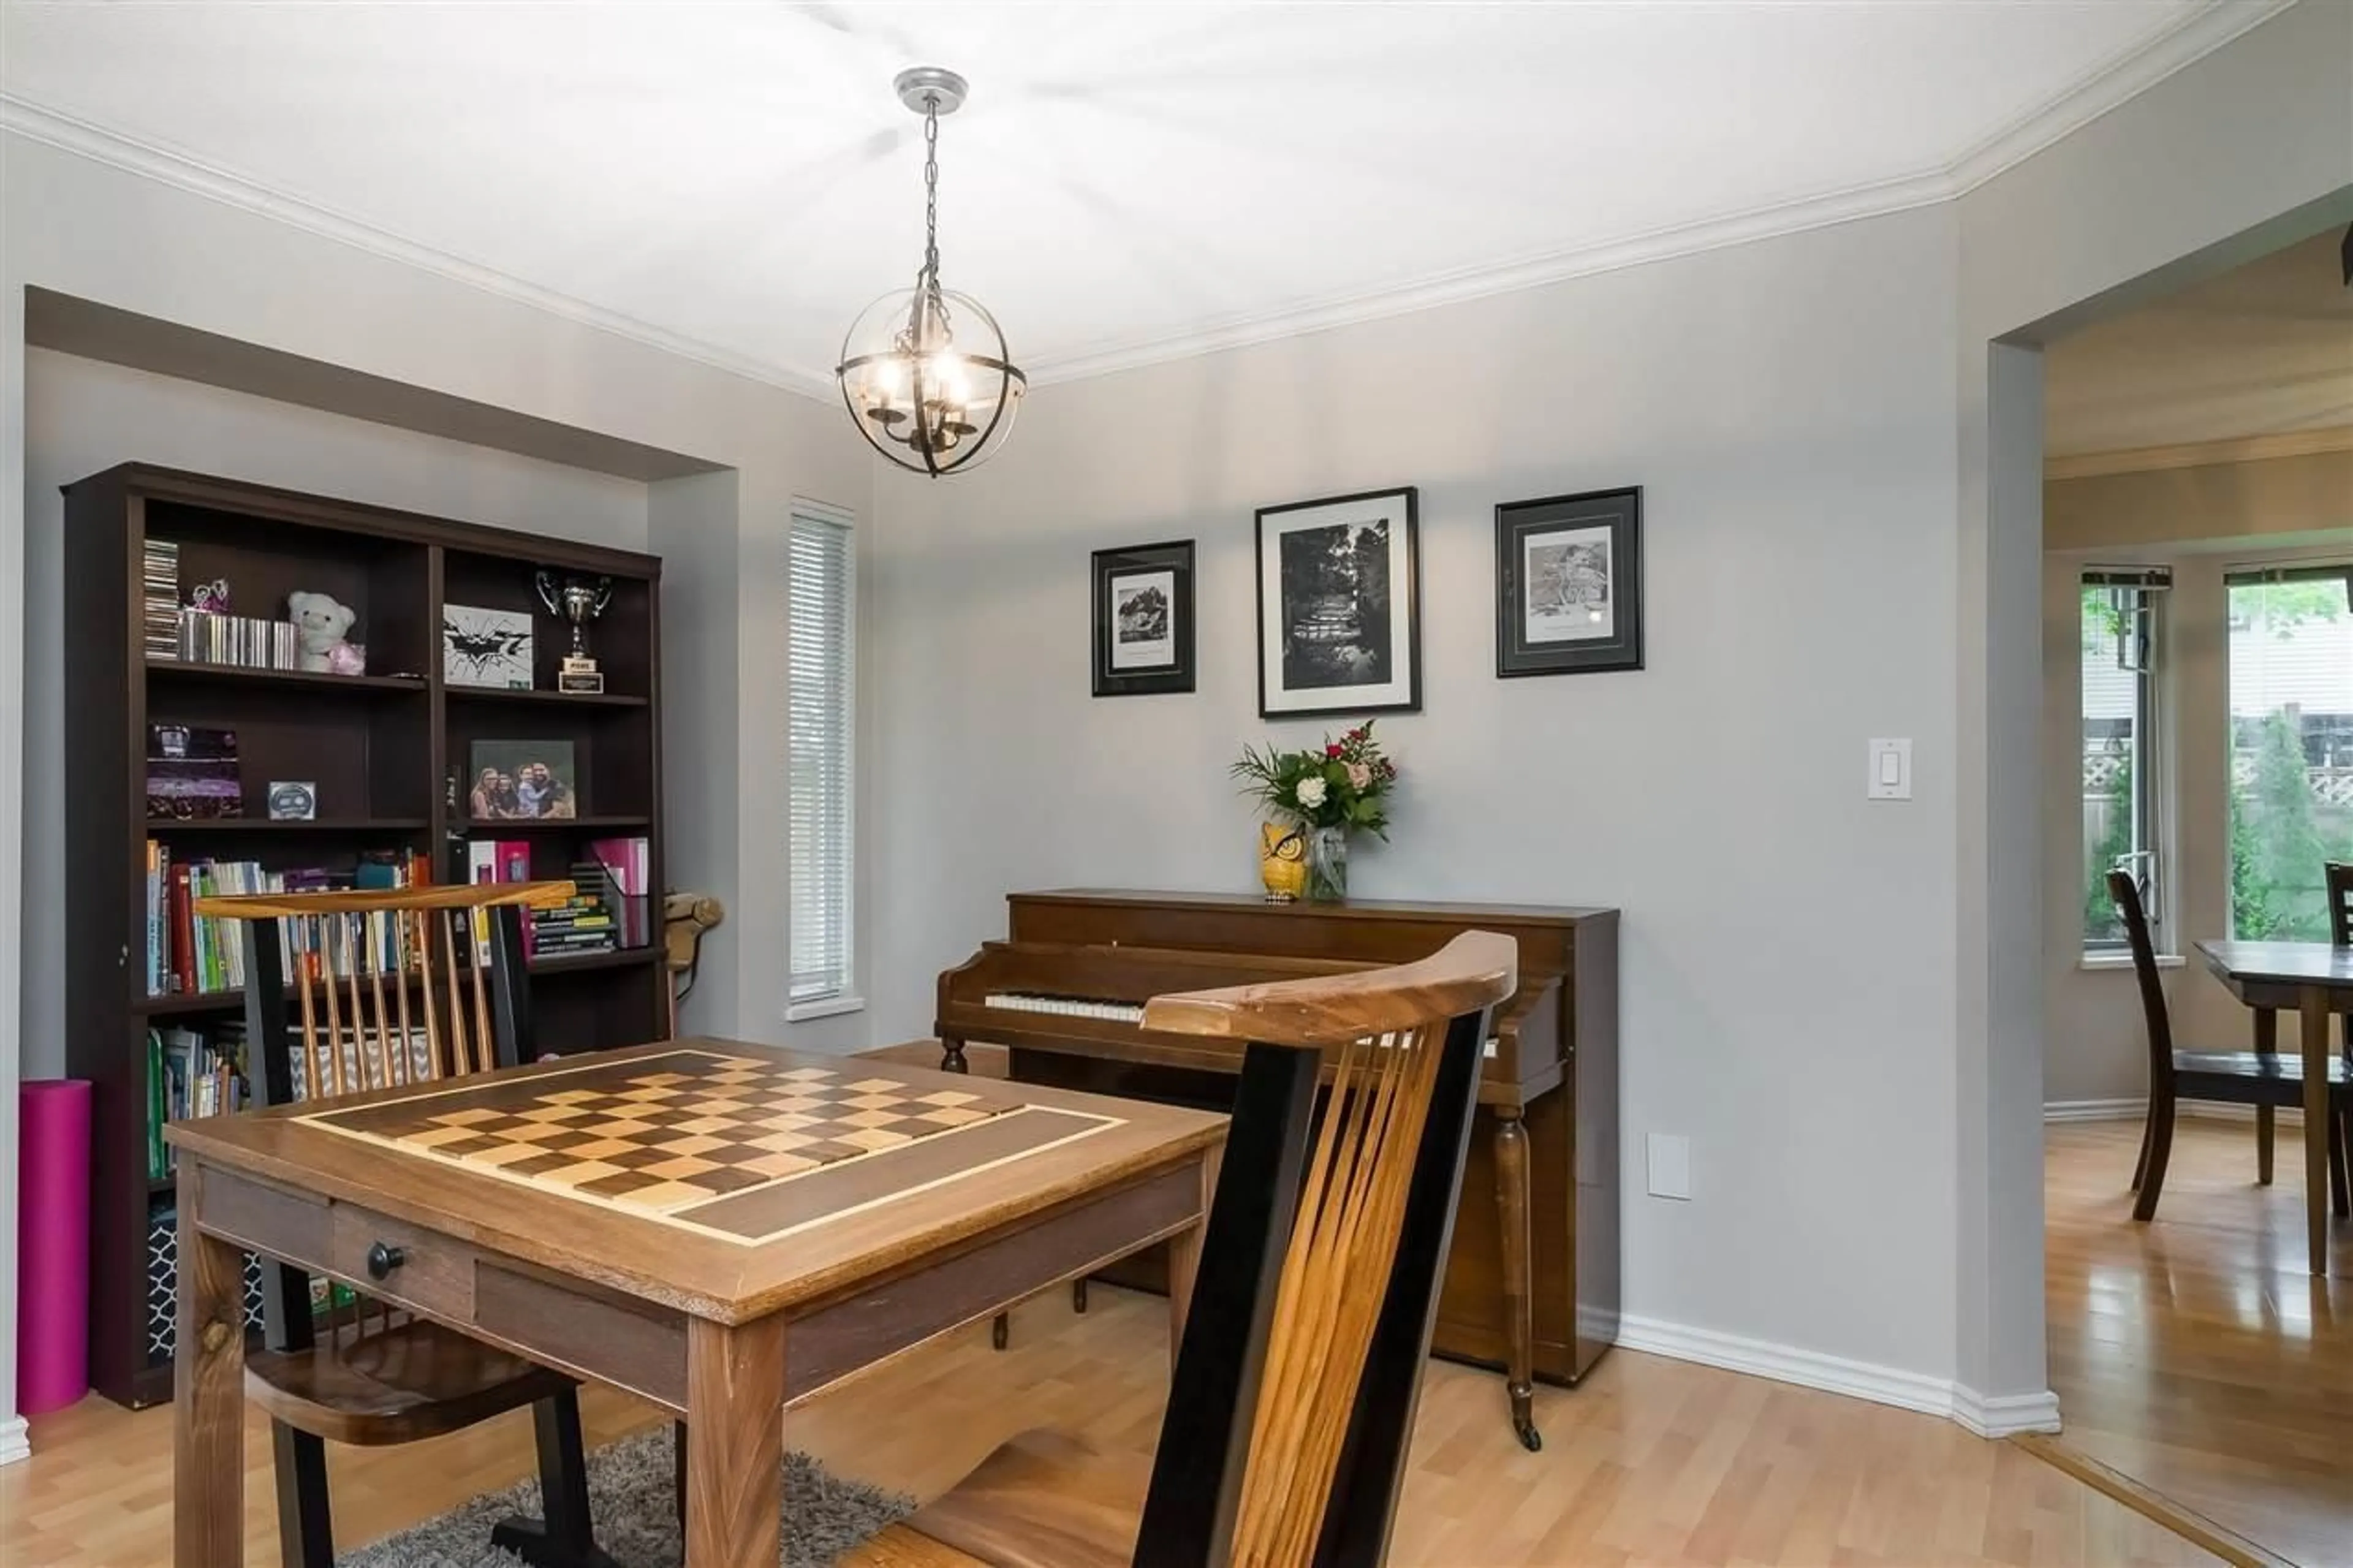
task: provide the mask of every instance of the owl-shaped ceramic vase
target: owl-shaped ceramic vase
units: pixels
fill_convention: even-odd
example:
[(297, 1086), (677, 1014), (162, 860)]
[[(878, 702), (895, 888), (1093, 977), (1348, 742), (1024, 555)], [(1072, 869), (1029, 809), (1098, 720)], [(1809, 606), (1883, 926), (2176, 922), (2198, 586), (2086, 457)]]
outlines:
[(1297, 900), (1305, 886), (1306, 832), (1301, 827), (1271, 822), (1261, 825), (1261, 874), (1267, 901), (1282, 902)]

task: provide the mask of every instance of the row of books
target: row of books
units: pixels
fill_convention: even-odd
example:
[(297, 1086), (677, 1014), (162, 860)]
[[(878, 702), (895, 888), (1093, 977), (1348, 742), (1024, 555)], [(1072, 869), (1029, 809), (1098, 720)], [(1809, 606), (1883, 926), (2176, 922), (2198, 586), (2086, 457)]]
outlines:
[(191, 609), (180, 611), (175, 657), (180, 660), (275, 670), (294, 670), (300, 668), (297, 629), (292, 622)]
[(147, 1162), (150, 1179), (161, 1179), (173, 1173), (175, 1152), (164, 1140), (163, 1130), (167, 1121), (233, 1112), (253, 1102), (246, 1068), (245, 1032), (240, 1023), (216, 1025), (209, 1033), (187, 1027), (150, 1028), (147, 1033)]
[[(149, 839), (145, 860), (146, 994), (153, 996), (237, 990), (245, 985), (245, 941), (237, 922), (194, 914), (194, 900), (211, 896), (421, 885), (431, 881), (427, 858), (406, 850), (368, 851), (351, 870), (304, 868), (272, 871), (251, 860), (181, 859), (162, 840)], [(399, 973), (411, 966), (412, 933), (388, 912), (343, 916), (339, 921), (280, 922), (287, 977), (295, 977), (323, 943), (332, 946), (332, 969), (339, 973)]]
[(179, 547), (176, 542), (149, 538), (144, 541), (142, 554), (142, 626), (143, 650), (147, 658), (174, 661), (180, 659), (181, 618), (179, 605)]

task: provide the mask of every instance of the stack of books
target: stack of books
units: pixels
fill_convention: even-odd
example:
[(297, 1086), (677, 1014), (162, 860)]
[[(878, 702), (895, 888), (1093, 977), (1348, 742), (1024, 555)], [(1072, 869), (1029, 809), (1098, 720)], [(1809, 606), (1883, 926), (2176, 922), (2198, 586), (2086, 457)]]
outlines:
[(294, 623), (190, 609), (180, 613), (177, 651), (180, 660), (265, 669), (295, 670), (301, 667)]
[(176, 542), (149, 538), (144, 541), (142, 556), (143, 649), (147, 658), (176, 662), (181, 657), (181, 613), (179, 605), (179, 547)]
[(209, 1034), (189, 1027), (152, 1028), (147, 1032), (148, 1169), (150, 1179), (159, 1180), (173, 1173), (174, 1152), (164, 1142), (163, 1130), (167, 1121), (227, 1113), (244, 1109), (252, 1100), (246, 1067), (245, 1032), (241, 1022), (216, 1025)]
[(575, 888), (575, 895), (561, 907), (533, 911), (525, 948), (536, 956), (554, 958), (615, 952), (622, 943), (603, 868), (593, 860), (574, 865), (570, 875)]
[(649, 841), (643, 836), (596, 839), (588, 846), (594, 863), (603, 870), (607, 899), (618, 929), (620, 947), (630, 949), (645, 947), (652, 942)]

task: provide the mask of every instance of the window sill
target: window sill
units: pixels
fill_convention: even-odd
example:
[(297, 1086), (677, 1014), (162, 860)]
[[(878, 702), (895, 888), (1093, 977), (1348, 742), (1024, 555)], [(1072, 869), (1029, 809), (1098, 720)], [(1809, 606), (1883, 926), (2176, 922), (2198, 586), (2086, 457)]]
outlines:
[(862, 1011), (866, 1005), (862, 998), (852, 996), (839, 996), (788, 1005), (785, 1016), (787, 1023), (806, 1022)]
[[(2135, 966), (2130, 953), (2087, 952), (2081, 955), (2078, 967), (2085, 972), (2121, 971), (2131, 972)], [(2186, 960), (2179, 954), (2158, 954), (2155, 959), (2156, 966), (2161, 970), (2184, 968)]]

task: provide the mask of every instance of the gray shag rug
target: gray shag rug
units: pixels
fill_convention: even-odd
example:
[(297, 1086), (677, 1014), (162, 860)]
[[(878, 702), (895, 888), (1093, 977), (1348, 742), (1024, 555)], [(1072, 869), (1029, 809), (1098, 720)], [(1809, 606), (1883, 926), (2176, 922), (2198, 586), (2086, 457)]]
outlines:
[[(587, 1456), (591, 1509), (597, 1545), (628, 1568), (680, 1568), (683, 1553), (676, 1516), (670, 1432), (666, 1426), (611, 1444)], [(837, 1559), (913, 1510), (913, 1499), (836, 1477), (806, 1455), (788, 1451), (784, 1465), (782, 1568), (830, 1568)], [(479, 1496), (448, 1513), (339, 1557), (343, 1568), (522, 1568), (522, 1558), (489, 1544), (491, 1527), (506, 1516), (540, 1514), (540, 1489), (535, 1476), (503, 1491)]]

